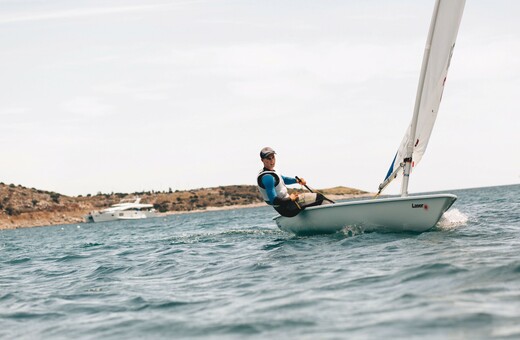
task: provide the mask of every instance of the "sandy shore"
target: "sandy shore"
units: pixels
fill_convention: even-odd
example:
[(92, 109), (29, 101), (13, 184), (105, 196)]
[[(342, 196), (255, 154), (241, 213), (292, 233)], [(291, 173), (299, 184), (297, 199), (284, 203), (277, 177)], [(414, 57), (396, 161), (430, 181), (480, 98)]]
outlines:
[[(83, 216), (89, 212), (87, 211), (76, 211), (72, 212), (68, 212), (52, 213), (42, 212), (25, 214), (21, 214), (17, 216), (10, 216), (6, 219), (0, 220), (0, 230), (4, 229), (13, 229), (33, 227), (49, 226), (67, 224), (85, 223)], [(185, 211), (171, 211), (159, 214), (162, 217), (171, 215), (199, 213), (205, 212), (229, 210), (253, 208), (267, 205), (264, 202), (244, 205), (236, 205), (216, 207), (208, 207), (204, 209)], [(327, 197), (335, 201), (356, 198), (373, 196), (373, 194), (352, 195), (327, 195)]]
[[(183, 214), (197, 213), (213, 211), (231, 210), (248, 208), (252, 208), (264, 206), (268, 206), (262, 202), (260, 203), (256, 203), (244, 205), (237, 205), (217, 207), (208, 207), (205, 209), (186, 211), (173, 211), (162, 213), (161, 212), (160, 216), (165, 216)], [(326, 197), (334, 201), (338, 201), (343, 200), (357, 198), (372, 197), (376, 194), (370, 193), (365, 194), (353, 195), (327, 195)]]

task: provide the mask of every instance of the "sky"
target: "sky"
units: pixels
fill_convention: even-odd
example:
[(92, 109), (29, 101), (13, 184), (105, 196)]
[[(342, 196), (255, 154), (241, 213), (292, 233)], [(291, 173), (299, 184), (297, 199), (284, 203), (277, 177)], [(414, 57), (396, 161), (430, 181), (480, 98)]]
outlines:
[[(382, 181), (411, 119), (424, 47), (435, 1), (397, 0), (329, 0), (325, 1), (281, 0), (89, 0), (0, 0), (0, 182), (73, 195), (120, 192), (183, 190), (224, 185), (255, 184), (260, 167), (259, 150), (268, 145), (277, 151), (277, 169), (286, 175), (304, 177), (313, 188), (346, 186), (374, 192)], [(413, 193), (520, 183), (520, 20), (520, 2), (516, 0), (467, 0), (437, 120), (425, 155), (410, 177), (409, 191)], [(392, 184), (385, 193), (399, 193), (400, 184)]]

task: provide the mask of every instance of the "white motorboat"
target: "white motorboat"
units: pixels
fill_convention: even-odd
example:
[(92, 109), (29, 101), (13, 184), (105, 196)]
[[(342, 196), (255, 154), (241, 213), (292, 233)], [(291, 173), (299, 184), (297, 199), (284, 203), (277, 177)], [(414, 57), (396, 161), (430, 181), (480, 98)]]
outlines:
[(132, 202), (123, 202), (115, 204), (108, 208), (98, 211), (93, 211), (86, 215), (85, 218), (86, 222), (102, 222), (120, 220), (132, 220), (149, 218), (158, 216), (158, 215), (152, 204), (144, 204), (140, 203), (141, 198), (137, 198)]
[(425, 151), (437, 116), (452, 55), (466, 0), (437, 0), (435, 5), (424, 53), (412, 120), (384, 180), (380, 185), (378, 195), (395, 178), (402, 175), (401, 197), (381, 198), (324, 205), (307, 208), (294, 217), (276, 216), (274, 219), (280, 229), (297, 234), (333, 233), (349, 227), (358, 227), (365, 231), (383, 231), (398, 232), (402, 231), (423, 232), (435, 226), (444, 213), (458, 198), (451, 194), (440, 194), (413, 196), (408, 196), (408, 182), (412, 168), (417, 165)]

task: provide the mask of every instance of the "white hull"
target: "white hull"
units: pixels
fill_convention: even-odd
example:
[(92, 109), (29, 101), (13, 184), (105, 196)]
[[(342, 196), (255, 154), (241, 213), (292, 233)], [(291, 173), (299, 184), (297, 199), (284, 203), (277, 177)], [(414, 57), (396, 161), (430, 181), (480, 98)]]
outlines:
[(355, 201), (324, 205), (307, 208), (296, 216), (291, 218), (280, 216), (273, 218), (281, 230), (299, 235), (336, 233), (347, 227), (359, 227), (365, 231), (402, 232), (402, 231), (423, 232), (435, 226), (445, 211), (453, 204), (457, 197), (451, 194), (436, 194), (432, 195), (425, 195)]
[(133, 211), (129, 210), (127, 211), (119, 211), (107, 212), (93, 213), (90, 215), (93, 222), (103, 222), (119, 220), (133, 220), (149, 218), (159, 216), (153, 211)]

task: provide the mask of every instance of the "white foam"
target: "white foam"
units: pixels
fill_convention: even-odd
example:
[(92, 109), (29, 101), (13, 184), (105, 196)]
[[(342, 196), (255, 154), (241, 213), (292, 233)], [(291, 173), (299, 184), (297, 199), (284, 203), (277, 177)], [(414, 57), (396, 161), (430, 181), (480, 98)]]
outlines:
[(364, 229), (358, 226), (345, 226), (341, 231), (345, 236), (350, 237), (360, 235), (364, 233)]
[(461, 226), (465, 225), (469, 220), (468, 216), (461, 212), (457, 209), (452, 209), (445, 212), (437, 224), (437, 227), (446, 230), (454, 229)]

